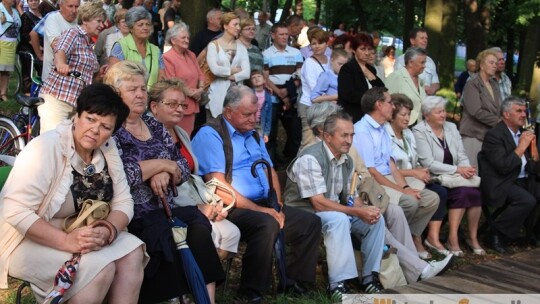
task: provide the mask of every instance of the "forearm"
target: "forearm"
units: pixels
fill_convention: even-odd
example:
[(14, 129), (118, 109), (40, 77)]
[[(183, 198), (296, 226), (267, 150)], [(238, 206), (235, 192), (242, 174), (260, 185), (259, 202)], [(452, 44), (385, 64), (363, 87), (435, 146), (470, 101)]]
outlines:
[(64, 51), (56, 51), (54, 55), (54, 62), (56, 65), (63, 64), (67, 64), (67, 59), (66, 55)]
[(111, 222), (117, 229), (119, 231), (124, 230), (127, 226), (129, 224), (129, 220), (128, 216), (124, 213), (120, 211), (112, 211), (107, 218), (107, 221)]
[(176, 166), (177, 166), (175, 162), (169, 160), (159, 159), (154, 159), (150, 160), (139, 161), (139, 165), (141, 169), (142, 179), (144, 181), (146, 181), (156, 174), (163, 172), (174, 172)]
[(215, 178), (224, 184), (235, 192), (236, 199), (235, 208), (247, 209), (255, 211), (262, 212), (265, 208), (258, 205), (254, 203), (249, 199), (244, 196), (234, 189), (231, 184), (227, 182), (223, 173), (214, 172), (204, 175), (203, 178), (206, 182), (214, 178)]
[(388, 187), (396, 190), (400, 192), (402, 192), (403, 188), (394, 183), (381, 174), (380, 172), (376, 170), (376, 168), (371, 167), (367, 169), (372, 176), (380, 185)]
[(321, 95), (316, 98), (312, 100), (312, 103), (319, 103), (327, 101), (336, 101), (338, 99), (338, 95), (336, 94), (334, 95)]
[(60, 229), (55, 227), (49, 223), (42, 219), (39, 219), (30, 226), (25, 235), (25, 237), (39, 244), (56, 249), (62, 251), (68, 251), (67, 245), (66, 243), (67, 233), (66, 233)]

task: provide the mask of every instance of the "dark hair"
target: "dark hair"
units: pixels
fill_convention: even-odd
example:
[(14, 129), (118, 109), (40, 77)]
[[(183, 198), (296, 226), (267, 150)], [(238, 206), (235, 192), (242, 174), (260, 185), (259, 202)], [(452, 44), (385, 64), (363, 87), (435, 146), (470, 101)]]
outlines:
[(304, 21), (303, 20), (300, 16), (296, 15), (290, 15), (286, 20), (286, 24), (289, 25), (294, 25), (292, 24), (297, 25)]
[(251, 71), (249, 80), (247, 82), (249, 87), (253, 87), (253, 84), (251, 80), (251, 77), (255, 75), (262, 75), (264, 79), (264, 75), (263, 71), (255, 69)]
[(336, 37), (333, 43), (333, 47), (334, 49), (338, 49), (339, 48), (344, 49), (348, 41), (350, 44), (352, 41), (351, 36), (345, 34), (339, 35), (341, 36)]
[(421, 32), (425, 32), (427, 31), (423, 28), (412, 28), (414, 29), (410, 30), (409, 34), (409, 38), (411, 39), (415, 39), (417, 35), (417, 33)]
[(355, 52), (358, 47), (363, 46), (367, 46), (373, 48), (374, 48), (373, 40), (371, 36), (365, 33), (360, 33), (351, 39), (351, 47)]
[(384, 100), (384, 93), (388, 91), (388, 89), (384, 87), (373, 87), (365, 92), (361, 99), (361, 107), (363, 112), (367, 114), (371, 113), (375, 109), (375, 105), (377, 101), (382, 100)]
[(286, 28), (288, 29), (287, 25), (284, 23), (283, 23), (279, 22), (281, 23), (276, 23), (271, 27), (271, 31), (272, 33), (276, 33), (278, 28)]
[(394, 109), (392, 115), (392, 119), (394, 119), (401, 109), (404, 108), (408, 109), (411, 112), (414, 107), (414, 105), (410, 98), (407, 95), (396, 93), (392, 94), (391, 95), (391, 101), (394, 105)]
[(396, 48), (392, 45), (388, 46), (384, 49), (384, 55), (387, 56), (389, 55), (391, 50), (393, 50), (395, 53)]
[(83, 112), (105, 116), (111, 115), (116, 117), (114, 132), (120, 128), (129, 114), (130, 111), (127, 105), (125, 104), (120, 96), (113, 87), (105, 84), (96, 83), (98, 84), (92, 84), (84, 88), (77, 99), (77, 105), (76, 109), (77, 115), (80, 117)]

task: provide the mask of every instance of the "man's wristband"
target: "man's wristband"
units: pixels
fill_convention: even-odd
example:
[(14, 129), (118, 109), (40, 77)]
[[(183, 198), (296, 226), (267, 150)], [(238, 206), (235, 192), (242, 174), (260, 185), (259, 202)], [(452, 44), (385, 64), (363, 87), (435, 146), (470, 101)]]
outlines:
[(403, 186), (402, 189), (406, 189), (411, 187), (407, 184)]

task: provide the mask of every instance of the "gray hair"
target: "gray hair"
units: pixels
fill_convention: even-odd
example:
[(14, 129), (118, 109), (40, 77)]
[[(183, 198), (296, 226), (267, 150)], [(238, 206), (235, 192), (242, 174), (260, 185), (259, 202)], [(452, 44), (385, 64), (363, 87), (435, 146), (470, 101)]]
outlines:
[(343, 120), (350, 121), (352, 124), (352, 119), (351, 115), (346, 112), (342, 111), (341, 111), (336, 112), (336, 113), (329, 115), (324, 123), (323, 130), (323, 132), (329, 134), (333, 135), (335, 132), (336, 127), (338, 119), (339, 120)]
[(488, 50), (495, 53), (502, 53), (504, 54), (503, 50), (499, 47), (493, 47), (486, 49)]
[(168, 30), (165, 39), (165, 44), (170, 45), (170, 42), (172, 38), (177, 36), (180, 32), (184, 31), (188, 33), (189, 35), (189, 28), (184, 22), (180, 22), (176, 24), (173, 27)]
[(315, 136), (321, 135), (319, 129), (322, 129), (327, 118), (329, 116), (337, 112), (342, 110), (342, 107), (332, 102), (323, 102), (321, 103), (315, 103), (308, 108), (306, 116), (307, 122), (312, 131)]
[(239, 106), (242, 100), (245, 96), (249, 96), (253, 104), (257, 104), (257, 98), (252, 89), (244, 85), (240, 85), (236, 86), (232, 85), (229, 89), (224, 99), (223, 108), (229, 107), (234, 110)]
[(522, 99), (518, 97), (514, 96), (507, 96), (509, 97), (505, 98), (501, 105), (500, 110), (500, 114), (502, 117), (503, 113), (505, 113), (510, 111), (513, 105), (525, 106), (527, 105), (526, 102)]
[(377, 101), (382, 100), (384, 100), (384, 93), (388, 91), (388, 89), (384, 87), (373, 87), (365, 92), (361, 99), (361, 108), (364, 113), (368, 114), (372, 113), (375, 109), (375, 105)]
[(217, 8), (213, 8), (207, 12), (206, 17), (207, 21), (211, 19), (216, 13), (221, 12), (221, 10)]
[(150, 13), (143, 7), (141, 6), (136, 6), (138, 7), (133, 7), (129, 9), (126, 15), (125, 20), (126, 24), (130, 30), (131, 29), (132, 29), (135, 23), (139, 21), (144, 19), (148, 20), (152, 23), (152, 18)]
[(119, 89), (124, 81), (128, 81), (132, 79), (137, 76), (143, 76), (146, 84), (148, 81), (148, 74), (146, 69), (141, 63), (133, 61), (124, 60), (117, 63), (109, 67), (106, 73), (103, 78), (103, 82), (116, 88)]
[(404, 58), (405, 65), (407, 65), (410, 61), (414, 61), (418, 56), (427, 56), (427, 54), (426, 50), (423, 49), (418, 47), (409, 47), (405, 53)]
[(446, 99), (440, 96), (427, 96), (422, 102), (421, 107), (421, 111), (424, 116), (430, 113), (436, 108), (441, 107), (445, 107), (447, 103)]

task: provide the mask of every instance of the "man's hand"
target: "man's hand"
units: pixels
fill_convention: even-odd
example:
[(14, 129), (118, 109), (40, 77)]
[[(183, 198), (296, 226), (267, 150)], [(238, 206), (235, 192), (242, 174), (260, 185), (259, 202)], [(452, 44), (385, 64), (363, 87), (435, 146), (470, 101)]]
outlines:
[(266, 213), (273, 217), (278, 223), (280, 227), (280, 229), (283, 229), (285, 220), (285, 216), (283, 212), (279, 212), (279, 214), (275, 209), (271, 208), (262, 208), (264, 209), (260, 211)]
[(417, 169), (413, 169), (413, 176), (418, 179), (422, 181), (427, 184), (428, 183), (431, 181), (431, 176), (428, 169), (426, 168), (415, 168)]
[(371, 225), (377, 223), (381, 216), (380, 209), (376, 207), (372, 206), (364, 206), (362, 207), (351, 207), (355, 210), (353, 212), (355, 216), (359, 218), (364, 222)]
[(421, 198), (420, 191), (421, 190), (414, 189), (409, 187), (402, 190), (402, 194), (403, 193), (407, 195), (411, 196), (419, 200)]

